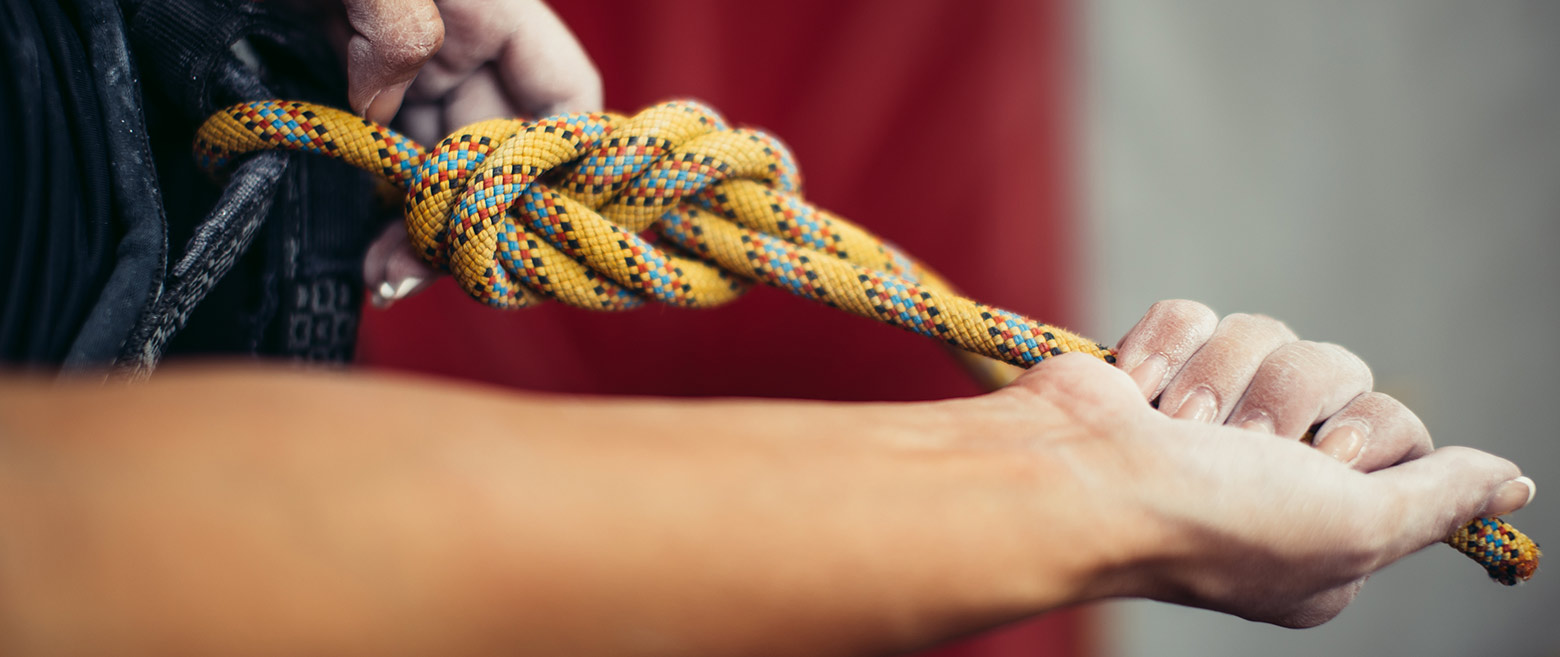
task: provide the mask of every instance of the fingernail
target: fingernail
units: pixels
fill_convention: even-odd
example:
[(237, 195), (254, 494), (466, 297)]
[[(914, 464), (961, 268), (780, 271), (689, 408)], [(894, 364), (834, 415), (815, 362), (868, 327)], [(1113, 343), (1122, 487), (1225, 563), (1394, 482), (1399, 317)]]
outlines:
[(1522, 508), (1532, 501), (1536, 494), (1536, 484), (1528, 476), (1520, 476), (1501, 485), (1486, 504), (1482, 515), (1488, 517), (1498, 516), (1510, 513)]
[(401, 281), (398, 285), (394, 287), (392, 298), (396, 300), (402, 299), (406, 297), (411, 293), (422, 283), (422, 278), (413, 276), (415, 277), (409, 277)]
[(394, 302), (396, 288), (388, 282), (382, 282), (379, 286), (370, 296), (371, 304), (377, 308), (383, 309), (388, 307)]
[(1261, 432), (1271, 434), (1275, 433), (1275, 426), (1272, 418), (1262, 411), (1257, 411), (1244, 420), (1239, 423), (1238, 427), (1245, 430)]
[(1157, 391), (1168, 369), (1168, 360), (1163, 354), (1152, 354), (1130, 372), (1131, 377), (1145, 397), (1150, 397)]
[(388, 124), (395, 116), (403, 100), (405, 91), (410, 85), (412, 81), (408, 81), (389, 86), (377, 92), (365, 107), (364, 117), (382, 124)]
[(1350, 425), (1343, 425), (1329, 432), (1316, 444), (1316, 448), (1325, 454), (1343, 463), (1352, 463), (1359, 455), (1365, 440), (1364, 432), (1358, 427)]
[(369, 97), (363, 105), (361, 109), (361, 114), (366, 117), (369, 113), (372, 107), (374, 102), (382, 92), (384, 90), (379, 90), (370, 95)]
[(1212, 422), (1218, 414), (1218, 400), (1212, 390), (1204, 386), (1199, 386), (1185, 397), (1173, 417), (1180, 419), (1187, 419), (1204, 423)]

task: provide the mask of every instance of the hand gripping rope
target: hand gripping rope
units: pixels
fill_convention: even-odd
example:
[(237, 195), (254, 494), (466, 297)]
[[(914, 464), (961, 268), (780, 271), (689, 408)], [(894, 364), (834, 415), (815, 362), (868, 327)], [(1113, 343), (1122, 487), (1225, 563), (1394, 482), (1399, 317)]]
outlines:
[[(412, 247), (434, 266), (449, 271), (469, 295), (494, 307), (520, 309), (548, 298), (591, 310), (627, 310), (651, 299), (688, 309), (718, 305), (737, 297), (754, 281), (941, 341), (970, 353), (1025, 368), (1065, 352), (1084, 352), (1115, 363), (1112, 350), (1068, 331), (962, 297), (928, 269), (860, 227), (807, 203), (799, 194), (799, 173), (785, 145), (763, 132), (730, 127), (710, 108), (688, 101), (664, 102), (631, 117), (599, 113), (557, 115), (532, 122), (498, 119), (467, 126), (429, 150), (387, 128), (340, 110), (298, 102), (267, 100), (236, 105), (217, 112), (199, 129), (194, 149), (200, 166), (217, 174), (238, 155), (265, 149), (290, 149), (329, 155), (378, 175), (405, 193), (405, 216)], [(1499, 518), (1474, 520), (1446, 541), (1483, 565), (1493, 579), (1509, 585), (1533, 576), (1540, 554), (1536, 544)]]

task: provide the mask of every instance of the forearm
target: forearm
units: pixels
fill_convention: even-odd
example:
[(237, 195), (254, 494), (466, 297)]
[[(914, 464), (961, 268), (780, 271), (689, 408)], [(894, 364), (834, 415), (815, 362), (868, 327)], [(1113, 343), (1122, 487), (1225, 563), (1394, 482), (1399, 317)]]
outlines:
[(940, 404), (850, 405), (778, 402), (592, 402), (515, 396), (412, 382), (275, 374), (178, 375), (129, 391), (10, 390), (0, 403), (4, 432), (0, 548), (0, 635), (6, 655), (75, 643), (81, 653), (111, 645), (156, 653), (263, 652), (492, 652), (595, 654), (858, 654), (902, 649), (1035, 613), (1080, 598), (1098, 562), (1049, 534), (1081, 525), (1064, 479), (1037, 488), (1035, 481), (1067, 476), (1043, 458), (1015, 458), (1013, 449), (992, 449), (987, 434), (1013, 436), (1012, 423), (1030, 422), (1029, 436), (1066, 432), (1062, 423)]

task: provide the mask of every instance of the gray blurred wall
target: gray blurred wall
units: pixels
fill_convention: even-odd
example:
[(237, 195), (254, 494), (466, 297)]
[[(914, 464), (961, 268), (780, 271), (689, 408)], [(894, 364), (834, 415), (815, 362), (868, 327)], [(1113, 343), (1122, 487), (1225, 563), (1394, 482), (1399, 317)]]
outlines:
[[(1220, 312), (1262, 312), (1285, 320), (1304, 337), (1347, 345), (1374, 366), (1379, 389), (1398, 396), (1421, 415), (1440, 444), (1467, 444), (1512, 458), (1539, 483), (1538, 498), (1513, 520), (1541, 542), (1560, 543), (1560, 269), (1560, 2), (1488, 0), (1258, 1), (1084, 0), (1088, 200), (1094, 292), (1089, 332), (1112, 339), (1125, 331), (1154, 299), (1179, 297), (1203, 300)], [(1431, 548), (1386, 569), (1339, 619), (1311, 631), (1284, 630), (1205, 612), (1146, 602), (1112, 604), (1107, 646), (1122, 657), (1198, 655), (1560, 655), (1560, 549), (1534, 583), (1511, 590), (1488, 582), (1476, 566), (1448, 548)]]

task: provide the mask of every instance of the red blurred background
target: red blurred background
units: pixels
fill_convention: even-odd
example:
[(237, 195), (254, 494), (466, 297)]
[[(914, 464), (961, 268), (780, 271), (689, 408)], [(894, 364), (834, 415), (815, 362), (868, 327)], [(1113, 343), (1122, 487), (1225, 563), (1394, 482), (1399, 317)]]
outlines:
[[(762, 127), (786, 140), (798, 157), (808, 199), (899, 244), (977, 299), (1060, 324), (1073, 322), (1074, 245), (1070, 191), (1073, 9), (1063, 0), (792, 0), (785, 2), (571, 0), (551, 3), (591, 54), (604, 76), (607, 107), (626, 113), (667, 98), (689, 97), (709, 102), (734, 123)], [(421, 295), (365, 316), (358, 357), (365, 365), (435, 374), (530, 390), (614, 395), (751, 396), (849, 400), (920, 400), (973, 394), (979, 391), (935, 342), (772, 290), (759, 289), (723, 308), (693, 311), (651, 306), (630, 313), (602, 314), (555, 305), (505, 314), (467, 300), (447, 279)], [(1092, 654), (1087, 613), (1067, 611), (945, 647), (934, 654), (948, 657)]]

